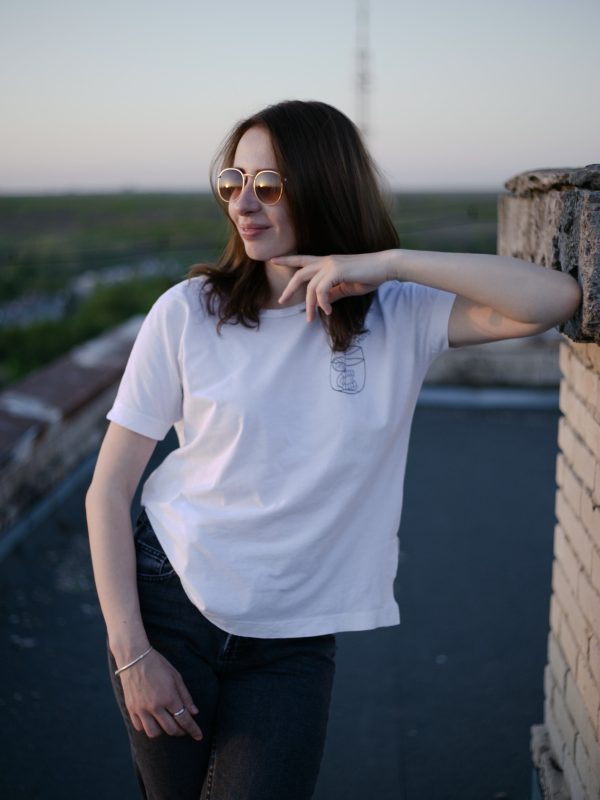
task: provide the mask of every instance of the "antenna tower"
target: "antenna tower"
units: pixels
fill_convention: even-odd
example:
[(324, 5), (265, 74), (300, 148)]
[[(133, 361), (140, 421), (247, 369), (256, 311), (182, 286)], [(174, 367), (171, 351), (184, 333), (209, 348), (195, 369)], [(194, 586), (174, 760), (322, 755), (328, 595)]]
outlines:
[(370, 132), (369, 110), (370, 84), (369, 33), (369, 0), (357, 0), (356, 31), (356, 91), (357, 123), (365, 140)]

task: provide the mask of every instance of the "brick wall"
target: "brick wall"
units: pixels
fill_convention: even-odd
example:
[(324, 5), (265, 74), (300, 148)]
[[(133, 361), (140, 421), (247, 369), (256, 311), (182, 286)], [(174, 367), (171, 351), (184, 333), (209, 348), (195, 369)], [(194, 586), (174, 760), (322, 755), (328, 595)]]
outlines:
[(557, 463), (556, 518), (548, 658), (545, 679), (545, 724), (557, 763), (563, 771), (573, 798), (600, 798), (600, 346), (593, 344), (579, 344), (566, 340), (560, 347), (560, 361), (562, 376), (560, 393), (559, 452)]
[(532, 752), (545, 799), (599, 800), (600, 796), (600, 165), (594, 165), (580, 170), (546, 170), (520, 175), (506, 183), (511, 194), (500, 199), (499, 252), (525, 258), (550, 268), (563, 269), (577, 277), (584, 291), (584, 303), (575, 318), (562, 327), (560, 350), (561, 385), (556, 474), (556, 519), (550, 604), (547, 664), (544, 671), (544, 722), (532, 727)]

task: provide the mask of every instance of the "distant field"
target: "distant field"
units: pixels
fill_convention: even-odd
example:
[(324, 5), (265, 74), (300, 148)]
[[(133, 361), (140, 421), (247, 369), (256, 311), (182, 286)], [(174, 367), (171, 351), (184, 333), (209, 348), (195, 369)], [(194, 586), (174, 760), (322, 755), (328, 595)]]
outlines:
[[(75, 276), (85, 270), (109, 267), (122, 263), (132, 263), (151, 256), (177, 258), (185, 268), (194, 262), (213, 259), (222, 247), (226, 233), (226, 222), (210, 194), (149, 194), (123, 193), (112, 195), (78, 195), (23, 197), (0, 197), (0, 302), (15, 298), (24, 292), (50, 292), (60, 290)], [(497, 194), (398, 194), (396, 195), (393, 216), (404, 247), (410, 248), (473, 252), (496, 252)]]
[(222, 215), (210, 196), (190, 194), (146, 194), (124, 193), (113, 195), (80, 195), (21, 197), (0, 197), (0, 302), (13, 298), (24, 292), (50, 292), (60, 290), (75, 276), (86, 270), (107, 268), (123, 263), (131, 264), (143, 258), (167, 256), (176, 257), (186, 264), (213, 257), (221, 247), (226, 229)]
[(400, 236), (402, 246), (411, 249), (422, 249), (455, 252), (469, 252), (496, 253), (497, 227), (497, 213), (498, 193), (409, 193), (396, 195), (394, 199), (393, 219)]
[[(0, 388), (48, 362), (78, 344), (136, 313), (145, 313), (156, 297), (175, 281), (182, 278), (191, 264), (214, 260), (225, 242), (227, 222), (210, 194), (124, 194), (17, 197), (0, 197), (0, 312), (10, 307), (12, 315), (0, 327)], [(497, 195), (490, 193), (414, 193), (395, 196), (392, 215), (404, 247), (411, 249), (496, 253)], [(60, 300), (58, 318), (26, 317), (26, 310), (37, 304), (49, 309), (58, 296)], [(74, 280), (92, 274), (92, 291), (83, 297), (72, 288)], [(158, 266), (158, 272), (144, 278), (149, 260)], [(13, 322), (15, 312), (20, 323)]]

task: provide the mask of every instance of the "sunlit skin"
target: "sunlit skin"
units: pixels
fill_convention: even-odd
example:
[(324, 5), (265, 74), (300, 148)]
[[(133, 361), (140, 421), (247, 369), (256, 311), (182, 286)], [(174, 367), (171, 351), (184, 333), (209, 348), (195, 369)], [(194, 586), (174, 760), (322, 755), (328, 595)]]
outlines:
[[(305, 286), (288, 293), (282, 305), (276, 301), (297, 270), (292, 267), (272, 263), (271, 258), (296, 253), (296, 238), (289, 212), (285, 189), (279, 202), (274, 205), (261, 204), (254, 193), (250, 177), (237, 199), (229, 201), (228, 212), (243, 241), (247, 255), (252, 259), (264, 262), (266, 273), (271, 289), (271, 301), (267, 307), (276, 308), (286, 305), (294, 305), (305, 301)], [(256, 126), (249, 129), (241, 138), (236, 149), (233, 165), (245, 173), (253, 175), (260, 171), (269, 169), (280, 171), (267, 129)]]
[(318, 257), (301, 255), (275, 259), (283, 266), (296, 267), (296, 273), (280, 296), (279, 301), (284, 305), (302, 286), (306, 286), (306, 313), (308, 322), (314, 320), (318, 306), (327, 314), (331, 313), (333, 303), (341, 297), (364, 294), (388, 280), (411, 281), (458, 294), (449, 319), (448, 334), (450, 346), (455, 347), (533, 335), (544, 331), (572, 317), (581, 300), (581, 290), (576, 280), (566, 273), (541, 267), (517, 258), (482, 254), (462, 254), (396, 249), (377, 253)]

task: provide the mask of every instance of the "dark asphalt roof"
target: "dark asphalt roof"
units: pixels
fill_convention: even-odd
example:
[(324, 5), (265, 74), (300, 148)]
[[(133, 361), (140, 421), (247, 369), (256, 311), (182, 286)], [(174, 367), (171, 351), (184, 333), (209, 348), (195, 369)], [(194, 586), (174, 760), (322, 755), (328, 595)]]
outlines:
[[(420, 408), (415, 415), (405, 489), (405, 503), (400, 535), (401, 555), (396, 591), (402, 618), (401, 626), (338, 634), (338, 658), (328, 737), (316, 800), (479, 800), (505, 798), (524, 800), (531, 796), (532, 765), (529, 750), (530, 726), (543, 721), (543, 672), (546, 658), (554, 520), (554, 481), (558, 411)], [(89, 476), (83, 474), (66, 499), (32, 531), (0, 565), (0, 589), (2, 656), (0, 663), (0, 706), (2, 757), (0, 794), (4, 799), (123, 800), (137, 798), (124, 730), (112, 696), (105, 663), (104, 628), (91, 577), (83, 502)], [(172, 434), (154, 453), (158, 460), (173, 443)]]

